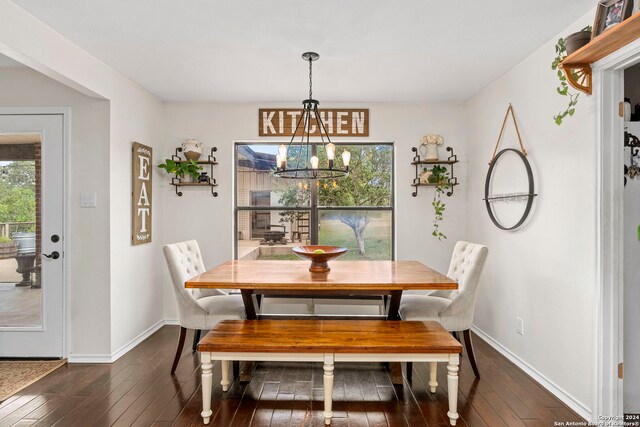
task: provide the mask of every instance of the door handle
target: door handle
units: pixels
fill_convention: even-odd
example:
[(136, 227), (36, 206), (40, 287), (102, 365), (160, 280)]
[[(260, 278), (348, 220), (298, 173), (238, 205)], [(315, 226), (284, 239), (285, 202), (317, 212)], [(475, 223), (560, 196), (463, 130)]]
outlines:
[(59, 252), (55, 251), (54, 251), (50, 254), (42, 254), (42, 256), (43, 256), (50, 259), (54, 259), (54, 260), (59, 258), (60, 256)]

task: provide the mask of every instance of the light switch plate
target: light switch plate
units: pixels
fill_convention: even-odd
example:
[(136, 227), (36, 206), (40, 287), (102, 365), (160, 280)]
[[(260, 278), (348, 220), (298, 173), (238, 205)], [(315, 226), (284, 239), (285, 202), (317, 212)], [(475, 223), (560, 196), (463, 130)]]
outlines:
[(83, 208), (95, 208), (97, 205), (97, 193), (95, 192), (82, 192), (84, 193), (80, 193), (80, 207)]

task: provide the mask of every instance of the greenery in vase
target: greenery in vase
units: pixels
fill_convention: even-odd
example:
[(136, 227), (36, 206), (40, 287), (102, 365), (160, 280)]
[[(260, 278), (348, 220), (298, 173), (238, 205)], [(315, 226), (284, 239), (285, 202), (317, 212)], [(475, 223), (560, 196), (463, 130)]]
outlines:
[(157, 166), (160, 168), (165, 169), (167, 173), (173, 173), (179, 178), (189, 174), (193, 179), (196, 183), (200, 175), (200, 172), (203, 168), (197, 164), (195, 160), (181, 161), (177, 162), (170, 159), (166, 159), (164, 163)]
[(450, 188), (449, 179), (449, 175), (446, 167), (442, 166), (434, 166), (431, 170), (431, 174), (429, 177), (429, 181), (435, 184), (435, 190), (432, 205), (434, 209), (434, 217), (433, 224), (434, 228), (432, 232), (433, 236), (440, 240), (448, 238), (442, 232), (439, 227), (442, 220), (443, 220), (446, 204), (442, 201), (442, 197), (446, 190)]
[[(563, 72), (559, 67), (559, 65), (567, 55), (565, 42), (565, 38), (560, 38), (555, 46), (556, 56), (551, 65), (552, 70), (556, 71), (560, 84), (556, 89), (559, 95), (569, 97), (569, 102), (567, 108), (554, 116), (554, 120), (557, 125), (561, 125), (564, 119), (568, 116), (570, 117), (574, 115), (580, 93), (571, 91), (568, 83), (567, 78)], [(579, 75), (574, 70), (570, 70), (574, 79), (578, 79)], [(592, 30), (591, 24), (580, 30), (580, 32)]]

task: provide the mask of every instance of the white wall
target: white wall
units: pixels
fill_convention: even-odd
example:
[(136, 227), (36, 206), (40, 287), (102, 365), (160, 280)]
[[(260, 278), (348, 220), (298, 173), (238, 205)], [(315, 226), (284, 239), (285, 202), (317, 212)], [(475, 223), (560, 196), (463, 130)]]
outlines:
[[(69, 242), (69, 253), (67, 257), (70, 306), (70, 354), (109, 354), (110, 316), (108, 245), (109, 239), (109, 200), (108, 187), (109, 165), (108, 159), (109, 137), (109, 101), (88, 97), (39, 73), (27, 68), (0, 68), (0, 107), (26, 107), (71, 106), (71, 132), (68, 150), (70, 163), (69, 186), (69, 219), (70, 229), (65, 237)], [(84, 191), (96, 191), (98, 203), (96, 209), (81, 209), (79, 205), (80, 195)]]
[[(466, 190), (469, 184), (466, 178), (467, 146), (463, 103), (418, 104), (352, 103), (341, 104), (322, 101), (321, 107), (330, 108), (349, 107), (370, 109), (370, 138), (345, 138), (344, 141), (395, 141), (396, 165), (396, 235), (397, 259), (415, 259), (446, 272), (455, 241), (466, 237)], [(163, 234), (166, 244), (193, 238), (199, 241), (206, 267), (211, 267), (232, 258), (233, 222), (232, 168), (233, 156), (233, 140), (258, 140), (258, 107), (300, 107), (300, 103), (290, 104), (262, 103), (258, 104), (174, 103), (164, 103), (164, 154), (167, 158), (186, 138), (195, 138), (204, 143), (206, 152), (213, 145), (218, 147), (217, 157), (220, 164), (213, 173), (219, 182), (219, 195), (216, 199), (205, 189), (183, 189), (184, 196), (177, 197), (166, 175), (160, 184), (158, 193), (164, 200)], [(427, 133), (439, 133), (445, 137), (445, 146), (452, 146), (461, 162), (454, 167), (462, 185), (456, 187), (453, 196), (444, 200), (447, 204), (446, 218), (442, 228), (449, 239), (440, 242), (431, 236), (433, 212), (431, 205), (433, 188), (420, 188), (418, 198), (411, 197), (414, 188), (410, 186), (416, 171), (410, 164), (413, 156), (411, 147), (419, 145), (419, 137)], [(164, 267), (165, 301), (165, 319), (176, 319), (175, 299), (168, 272)], [(275, 138), (263, 138), (271, 142)]]
[[(594, 369), (593, 352), (595, 336), (592, 326), (594, 317), (596, 236), (595, 221), (596, 203), (596, 97), (580, 96), (576, 114), (561, 126), (554, 124), (552, 116), (562, 109), (566, 101), (556, 93), (557, 78), (550, 68), (554, 55), (555, 37), (503, 76), (468, 101), (466, 110), (469, 139), (468, 191), (469, 239), (487, 244), (490, 251), (483, 277), (475, 317), (475, 327), (536, 371), (561, 393), (576, 410), (587, 417), (592, 407), (592, 390)], [(485, 175), (508, 103), (513, 104), (529, 159), (535, 172), (537, 199), (528, 224), (515, 232), (507, 232), (497, 229), (488, 218), (483, 201)], [(564, 36), (592, 22), (592, 11), (557, 36)], [(516, 147), (517, 142), (511, 125), (502, 147)], [(524, 319), (524, 337), (516, 333), (516, 316)]]
[[(101, 248), (110, 255), (94, 261), (108, 266), (107, 277), (97, 277), (88, 266), (78, 274), (86, 280), (107, 280), (109, 296), (101, 303), (110, 305), (110, 337), (86, 337), (96, 342), (108, 342), (109, 352), (94, 356), (110, 357), (118, 354), (147, 330), (162, 321), (162, 295), (160, 288), (163, 271), (158, 267), (162, 264), (160, 226), (162, 211), (162, 197), (154, 199), (154, 242), (134, 248), (130, 245), (131, 223), (131, 142), (136, 141), (156, 148), (160, 146), (162, 106), (161, 102), (143, 89), (92, 56), (8, 0), (0, 0), (0, 14), (3, 18), (3, 24), (0, 28), (0, 52), (58, 81), (91, 96), (99, 96), (110, 101), (110, 112), (108, 152), (96, 159), (109, 163), (108, 181), (103, 180), (100, 189), (108, 194), (104, 201), (109, 207), (108, 242), (101, 242)], [(91, 230), (79, 226), (79, 235), (86, 236)], [(82, 326), (92, 328), (90, 323)]]
[[(640, 323), (640, 311), (637, 306), (640, 301), (640, 243), (638, 236), (638, 227), (640, 227), (640, 177), (633, 179), (628, 179), (624, 192), (624, 328), (624, 413), (640, 413), (640, 356), (640, 332), (637, 327)], [(629, 132), (640, 137), (640, 122), (625, 123)], [(625, 148), (625, 164), (629, 165), (630, 148)], [(640, 74), (634, 82), (636, 86), (640, 86)], [(629, 76), (625, 71), (625, 86)]]

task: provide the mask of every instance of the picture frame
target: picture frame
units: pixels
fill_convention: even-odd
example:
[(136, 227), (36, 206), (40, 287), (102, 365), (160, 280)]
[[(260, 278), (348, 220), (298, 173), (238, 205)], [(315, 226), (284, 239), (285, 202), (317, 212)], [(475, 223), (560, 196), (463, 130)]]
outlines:
[(592, 31), (592, 39), (627, 19), (631, 14), (633, 4), (633, 0), (603, 0), (598, 3), (595, 19)]

